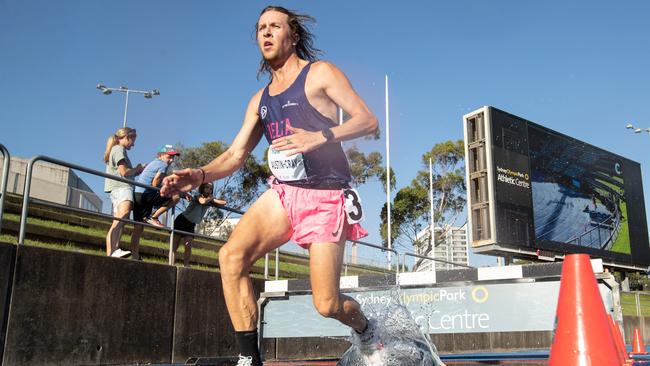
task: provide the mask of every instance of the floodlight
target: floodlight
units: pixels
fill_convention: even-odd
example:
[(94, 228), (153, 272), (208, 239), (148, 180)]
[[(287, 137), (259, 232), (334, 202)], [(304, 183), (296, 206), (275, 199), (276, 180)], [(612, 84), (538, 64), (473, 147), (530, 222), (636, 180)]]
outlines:
[(145, 94), (144, 92), (144, 97), (148, 99), (151, 99), (152, 98), (152, 94), (150, 92), (146, 92)]
[(113, 92), (110, 89), (106, 88), (105, 87), (102, 91), (102, 93), (106, 95), (109, 95)]
[(97, 84), (96, 88), (100, 90), (102, 90), (106, 88), (107, 87), (102, 84)]
[(153, 95), (157, 96), (161, 94), (160, 93), (159, 90), (155, 89), (152, 91)]
[(628, 129), (634, 129), (634, 126), (631, 124), (627, 124), (626, 127)]
[(634, 131), (634, 133), (641, 133), (642, 131), (642, 129), (638, 128), (637, 127)]

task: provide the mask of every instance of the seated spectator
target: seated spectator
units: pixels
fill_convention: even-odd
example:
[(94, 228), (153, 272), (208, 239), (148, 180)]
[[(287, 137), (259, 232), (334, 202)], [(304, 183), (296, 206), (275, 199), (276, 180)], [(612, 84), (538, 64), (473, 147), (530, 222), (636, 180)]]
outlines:
[[(134, 196), (133, 220), (137, 222), (144, 222), (160, 227), (165, 227), (158, 221), (158, 216), (165, 212), (177, 203), (179, 199), (178, 195), (171, 197), (162, 197), (158, 189), (146, 188), (136, 186)], [(165, 145), (158, 148), (157, 157), (153, 161), (148, 164), (141, 174), (136, 177), (136, 182), (153, 186), (154, 187), (160, 187), (163, 179), (167, 174), (168, 168), (179, 153), (175, 151), (172, 145)], [(139, 252), (139, 243), (141, 235), (143, 231), (143, 225), (135, 224), (131, 239), (131, 244), (132, 258), (137, 260), (140, 259)], [(155, 216), (151, 215), (154, 208), (159, 208), (156, 212)]]
[[(214, 204), (219, 205), (225, 205), (226, 201), (217, 199), (213, 197), (213, 183), (204, 183), (199, 186), (198, 194), (191, 198), (191, 201), (186, 210), (176, 217), (174, 224), (174, 229), (189, 233), (194, 233), (196, 225), (200, 223), (210, 206)], [(184, 267), (190, 267), (191, 256), (193, 236), (180, 233), (174, 236), (173, 249), (170, 255), (170, 262), (175, 264), (175, 256), (180, 242), (182, 241), (184, 245)]]

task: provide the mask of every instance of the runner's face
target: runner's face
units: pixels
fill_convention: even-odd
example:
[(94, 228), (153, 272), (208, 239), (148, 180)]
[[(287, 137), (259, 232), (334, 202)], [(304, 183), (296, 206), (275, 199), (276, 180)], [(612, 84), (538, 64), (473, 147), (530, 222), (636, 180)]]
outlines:
[(295, 47), (293, 44), (295, 41), (288, 23), (288, 16), (280, 12), (271, 10), (262, 14), (258, 21), (257, 36), (258, 45), (265, 60), (271, 61), (283, 58), (294, 51)]

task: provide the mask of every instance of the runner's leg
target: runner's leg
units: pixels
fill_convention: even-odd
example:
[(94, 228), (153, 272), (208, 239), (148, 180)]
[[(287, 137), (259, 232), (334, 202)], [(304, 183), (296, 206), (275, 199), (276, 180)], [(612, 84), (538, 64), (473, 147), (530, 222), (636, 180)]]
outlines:
[(342, 323), (351, 327), (359, 332), (363, 331), (366, 326), (366, 318), (362, 312), (360, 306), (355, 300), (348, 296), (341, 294), (340, 289), (340, 275), (345, 246), (345, 237), (344, 235), (339, 243), (313, 243), (310, 247), (310, 278), (314, 305), (316, 309), (322, 316), (336, 319)]
[(268, 252), (285, 243), (290, 237), (292, 231), (288, 217), (276, 192), (272, 190), (268, 190), (257, 200), (241, 218), (227, 242), (219, 251), (219, 262), (224, 294), (228, 311), (234, 328), (238, 332), (255, 330), (257, 326), (257, 305), (249, 273), (252, 264)]

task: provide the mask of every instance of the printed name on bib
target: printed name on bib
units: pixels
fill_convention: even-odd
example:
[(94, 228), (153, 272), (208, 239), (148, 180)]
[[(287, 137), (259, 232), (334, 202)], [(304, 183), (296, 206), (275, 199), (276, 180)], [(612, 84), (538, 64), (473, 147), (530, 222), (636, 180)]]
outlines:
[(274, 176), (281, 181), (296, 181), (306, 179), (307, 175), (305, 170), (303, 154), (301, 153), (287, 157), (288, 151), (279, 151), (269, 147), (268, 154), (268, 164)]

